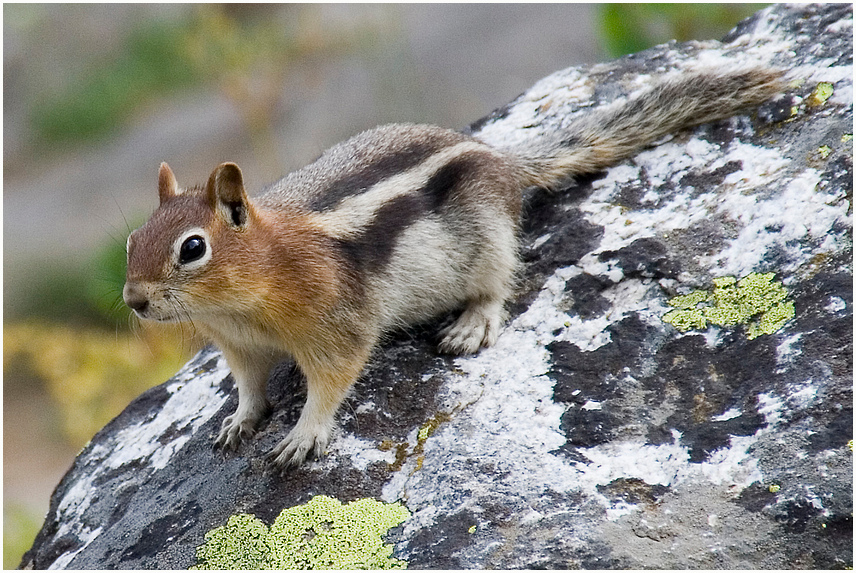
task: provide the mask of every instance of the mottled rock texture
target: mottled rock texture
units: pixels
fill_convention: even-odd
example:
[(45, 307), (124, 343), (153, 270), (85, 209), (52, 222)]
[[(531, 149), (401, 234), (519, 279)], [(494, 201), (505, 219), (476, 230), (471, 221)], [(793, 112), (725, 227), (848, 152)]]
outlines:
[[(652, 75), (692, 66), (722, 66), (757, 59), (788, 70), (793, 82), (783, 97), (743, 116), (680, 133), (603, 172), (554, 193), (529, 191), (523, 228), (525, 269), (511, 316), (496, 346), (466, 358), (447, 358), (434, 352), (434, 325), (395, 336), (378, 353), (341, 413), (341, 427), (326, 456), (282, 477), (266, 472), (263, 458), (295, 421), (303, 401), (301, 373), (285, 363), (269, 382), (277, 410), (239, 452), (225, 454), (211, 446), (222, 420), (237, 406), (233, 382), (219, 352), (206, 348), (172, 379), (142, 395), (92, 439), (56, 489), (45, 525), (21, 564), (41, 568), (187, 568), (206, 533), (237, 513), (251, 513), (269, 525), (281, 511), (323, 494), (345, 502), (364, 497), (403, 502), (413, 515), (387, 535), (397, 557), (413, 568), (831, 568), (852, 565), (852, 5), (773, 6), (738, 26), (722, 43), (667, 44), (604, 65), (558, 72), (469, 129), (499, 147), (559, 128), (564, 118), (643, 87)], [(743, 276), (770, 272), (787, 290), (796, 315), (775, 332), (749, 339), (746, 325), (716, 326), (682, 332), (661, 320), (672, 297), (714, 288), (714, 278)]]

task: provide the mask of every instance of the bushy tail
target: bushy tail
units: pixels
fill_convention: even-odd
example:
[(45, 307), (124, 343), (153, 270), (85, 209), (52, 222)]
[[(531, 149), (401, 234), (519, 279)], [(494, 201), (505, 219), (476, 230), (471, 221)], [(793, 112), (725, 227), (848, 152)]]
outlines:
[(633, 154), (641, 148), (674, 131), (732, 116), (744, 108), (757, 105), (784, 91), (783, 72), (768, 68), (745, 68), (737, 70), (685, 71), (667, 76), (649, 89), (634, 97), (617, 101), (604, 107), (596, 108), (573, 121), (568, 128), (557, 134), (557, 141), (548, 144), (542, 149), (518, 150), (518, 155), (525, 163), (525, 182), (526, 186), (557, 187), (574, 176), (601, 170)]

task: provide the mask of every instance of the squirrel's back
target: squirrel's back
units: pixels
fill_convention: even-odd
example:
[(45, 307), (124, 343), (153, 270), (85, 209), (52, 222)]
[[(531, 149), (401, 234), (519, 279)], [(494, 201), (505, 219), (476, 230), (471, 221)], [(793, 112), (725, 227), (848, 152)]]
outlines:
[(427, 318), (456, 306), (463, 298), (481, 296), (483, 290), (500, 288), (497, 284), (485, 285), (471, 279), (482, 274), (483, 259), (492, 252), (490, 266), (502, 268), (505, 275), (516, 268), (515, 234), (521, 199), (521, 167), (512, 157), (462, 133), (429, 125), (391, 124), (366, 131), (325, 151), (319, 159), (270, 186), (254, 203), (261, 210), (299, 209), (308, 213), (310, 223), (332, 241), (331, 245), (362, 291), (364, 301), (380, 319), (383, 329)]

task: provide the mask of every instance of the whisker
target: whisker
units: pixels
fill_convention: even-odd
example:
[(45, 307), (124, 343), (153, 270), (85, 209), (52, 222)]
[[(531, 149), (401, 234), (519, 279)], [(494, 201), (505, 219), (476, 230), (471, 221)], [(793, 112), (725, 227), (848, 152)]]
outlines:
[[(181, 336), (181, 340), (184, 351), (189, 354), (193, 351), (192, 339), (197, 330), (191, 314), (183, 300), (184, 291), (177, 288), (171, 288), (167, 291), (169, 295), (175, 310), (178, 324), (178, 329)], [(190, 333), (188, 334), (185, 328), (190, 328)]]

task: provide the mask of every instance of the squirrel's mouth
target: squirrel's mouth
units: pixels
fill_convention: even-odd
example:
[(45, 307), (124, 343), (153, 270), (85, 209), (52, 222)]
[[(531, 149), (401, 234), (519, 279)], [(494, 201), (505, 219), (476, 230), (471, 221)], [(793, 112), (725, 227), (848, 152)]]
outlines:
[(132, 309), (136, 316), (142, 319), (160, 322), (180, 322), (181, 318), (180, 309), (174, 308), (168, 302), (169, 295), (165, 293), (159, 296), (155, 294), (155, 288), (149, 283), (133, 281), (127, 281), (123, 290), (123, 298), (126, 305)]
[(159, 315), (150, 311), (142, 311), (134, 310), (134, 314), (138, 317), (142, 319), (151, 321), (155, 322), (166, 323), (175, 323), (182, 321), (177, 316), (171, 315)]

